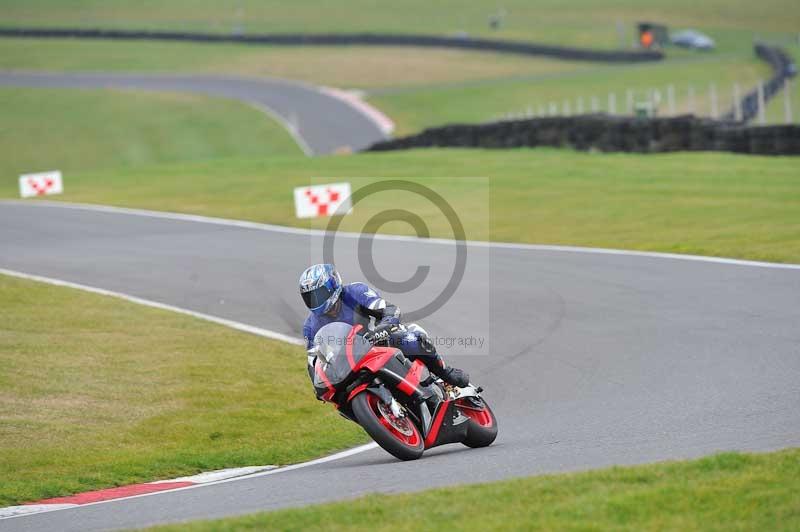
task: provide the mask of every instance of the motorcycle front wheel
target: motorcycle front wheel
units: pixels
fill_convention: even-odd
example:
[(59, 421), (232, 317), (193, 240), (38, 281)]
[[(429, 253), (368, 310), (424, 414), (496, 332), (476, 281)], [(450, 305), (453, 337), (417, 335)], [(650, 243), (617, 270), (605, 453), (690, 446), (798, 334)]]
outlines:
[(351, 403), (353, 412), (358, 422), (373, 439), (377, 443), (385, 450), (397, 458), (403, 460), (413, 460), (421, 457), (424, 450), (424, 441), (418, 428), (408, 416), (397, 417), (393, 415), (390, 408), (374, 394), (365, 391), (355, 396)]
[(468, 429), (466, 438), (462, 443), (469, 447), (476, 448), (489, 446), (493, 443), (497, 436), (498, 431), (497, 422), (494, 413), (486, 402), (481, 398), (465, 398), (457, 400), (456, 405), (459, 410), (466, 416), (470, 418), (470, 424)]

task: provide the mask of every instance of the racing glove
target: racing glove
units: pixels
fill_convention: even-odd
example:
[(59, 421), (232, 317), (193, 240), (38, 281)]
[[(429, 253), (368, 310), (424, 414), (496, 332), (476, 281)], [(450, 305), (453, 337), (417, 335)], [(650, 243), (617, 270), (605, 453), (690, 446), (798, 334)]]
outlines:
[(460, 388), (468, 387), (470, 381), (469, 375), (464, 370), (450, 366), (448, 366), (443, 369), (438, 371), (438, 376), (447, 383)]
[(378, 325), (374, 330), (368, 331), (363, 335), (366, 340), (374, 345), (388, 342), (391, 336), (391, 332), (397, 325), (388, 323)]

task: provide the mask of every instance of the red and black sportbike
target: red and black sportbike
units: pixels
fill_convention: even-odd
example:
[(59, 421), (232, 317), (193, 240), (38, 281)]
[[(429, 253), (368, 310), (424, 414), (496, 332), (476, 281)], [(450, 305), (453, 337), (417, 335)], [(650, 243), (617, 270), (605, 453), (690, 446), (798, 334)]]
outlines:
[(458, 388), (447, 385), (432, 375), (420, 360), (410, 361), (398, 348), (374, 346), (362, 336), (365, 331), (361, 325), (352, 326), (342, 322), (335, 322), (322, 327), (315, 337), (316, 357), (313, 380), (318, 396), (323, 400), (334, 404), (343, 416), (359, 424), (385, 450), (401, 460), (412, 460), (421, 457), (424, 450), (440, 445), (459, 442), (470, 447), (482, 447), (490, 445), (497, 437), (497, 424), (494, 414), (484, 399), (480, 397), (481, 388), (472, 386)]

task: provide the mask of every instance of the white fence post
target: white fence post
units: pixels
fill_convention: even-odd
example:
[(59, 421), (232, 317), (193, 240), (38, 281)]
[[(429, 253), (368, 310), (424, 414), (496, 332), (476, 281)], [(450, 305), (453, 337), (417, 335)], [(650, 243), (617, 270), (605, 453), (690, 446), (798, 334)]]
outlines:
[(582, 115), (584, 112), (584, 104), (583, 97), (578, 97), (576, 105), (576, 114)]
[(733, 86), (733, 95), (734, 119), (737, 123), (742, 121), (742, 107), (740, 86), (736, 81)]
[(629, 116), (634, 114), (634, 94), (633, 90), (629, 89), (626, 92), (626, 112)]
[(550, 116), (556, 116), (558, 113), (557, 106), (556, 104), (551, 102), (549, 105), (549, 112)]
[(565, 116), (570, 116), (571, 113), (570, 104), (569, 100), (564, 100), (562, 104), (562, 114)]
[(689, 113), (693, 115), (696, 113), (694, 93), (694, 89), (693, 86), (689, 85), (687, 91), (687, 109)]
[(784, 105), (785, 123), (789, 124), (793, 123), (792, 109), (791, 104), (791, 81), (787, 78), (784, 82), (783, 93), (784, 91)]
[(608, 110), (609, 114), (613, 115), (616, 114), (616, 94), (612, 92), (608, 94)]
[(765, 104), (764, 85), (762, 80), (759, 80), (757, 88), (757, 92), (758, 120), (759, 124), (763, 125), (766, 123), (765, 108)]
[(599, 104), (598, 99), (596, 96), (592, 96), (590, 102), (591, 113), (595, 113), (599, 111)]

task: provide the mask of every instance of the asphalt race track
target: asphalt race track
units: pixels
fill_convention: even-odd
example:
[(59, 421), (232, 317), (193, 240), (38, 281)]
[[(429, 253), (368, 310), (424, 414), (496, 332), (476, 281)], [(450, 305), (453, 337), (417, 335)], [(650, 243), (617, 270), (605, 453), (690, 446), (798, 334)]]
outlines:
[(286, 80), (262, 78), (237, 78), (195, 75), (80, 74), (48, 73), (0, 72), (0, 86), (86, 88), (108, 88), (200, 93), (208, 95), (239, 100), (258, 107), (280, 121), (289, 131), (307, 155), (329, 154), (341, 149), (358, 150), (387, 138), (378, 125), (364, 114), (346, 102), (318, 89), (314, 86)]
[[(434, 334), (460, 334), (486, 337), (490, 354), (448, 358), (471, 372), (474, 382), (483, 385), (501, 423), (497, 444), (478, 451), (453, 444), (430, 451), (420, 460), (404, 464), (378, 449), (327, 463), (265, 476), (162, 494), (0, 520), (0, 530), (99, 530), (222, 516), (354, 497), (364, 493), (410, 491), (444, 485), (697, 456), (723, 450), (768, 450), (800, 444), (800, 270), (619, 254), (608, 254), (515, 247), (469, 245), (469, 265), (476, 265), (451, 302), (421, 323)], [(294, 289), (298, 273), (316, 254), (319, 237), (296, 231), (274, 231), (22, 202), (0, 202), (0, 267), (113, 290), (297, 336), (304, 309)], [(449, 274), (453, 244), (377, 239), (374, 249), (400, 279), (422, 260), (431, 265), (431, 286), (443, 286)], [(351, 281), (358, 270), (351, 253), (356, 239), (337, 239), (338, 266)], [(397, 297), (401, 309), (420, 304), (425, 293)]]

